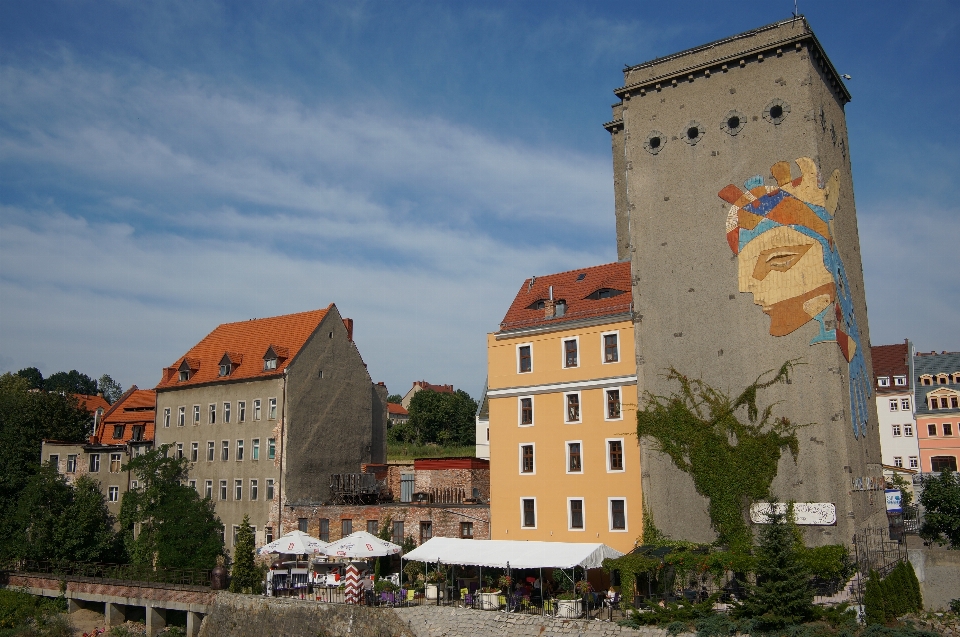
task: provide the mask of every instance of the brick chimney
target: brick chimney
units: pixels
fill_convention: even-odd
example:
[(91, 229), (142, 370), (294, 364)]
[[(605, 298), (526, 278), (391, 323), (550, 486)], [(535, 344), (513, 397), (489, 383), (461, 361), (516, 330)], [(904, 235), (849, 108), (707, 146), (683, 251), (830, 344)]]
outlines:
[(343, 318), (343, 322), (346, 328), (347, 332), (348, 341), (352, 342), (353, 338), (353, 319), (349, 318)]

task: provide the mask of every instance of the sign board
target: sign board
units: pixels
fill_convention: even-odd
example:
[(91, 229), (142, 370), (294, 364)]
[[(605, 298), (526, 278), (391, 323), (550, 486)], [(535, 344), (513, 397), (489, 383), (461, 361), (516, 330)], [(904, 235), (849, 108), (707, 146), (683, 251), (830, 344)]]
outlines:
[(886, 509), (888, 513), (902, 513), (902, 495), (900, 489), (885, 489), (886, 503)]
[[(792, 504), (796, 525), (807, 525), (828, 526), (836, 524), (836, 506), (832, 503), (805, 503), (800, 502)], [(764, 524), (769, 523), (769, 516), (772, 507), (774, 512), (786, 515), (788, 503), (754, 503), (750, 509), (750, 519), (755, 524)]]

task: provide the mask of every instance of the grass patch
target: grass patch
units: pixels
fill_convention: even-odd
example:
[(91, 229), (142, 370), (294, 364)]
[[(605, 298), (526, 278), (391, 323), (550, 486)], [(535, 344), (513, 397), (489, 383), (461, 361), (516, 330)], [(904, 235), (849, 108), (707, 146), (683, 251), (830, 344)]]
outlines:
[(413, 460), (417, 458), (474, 457), (476, 449), (475, 445), (465, 446), (441, 446), (434, 444), (396, 443), (388, 443), (387, 450), (387, 461), (404, 460)]

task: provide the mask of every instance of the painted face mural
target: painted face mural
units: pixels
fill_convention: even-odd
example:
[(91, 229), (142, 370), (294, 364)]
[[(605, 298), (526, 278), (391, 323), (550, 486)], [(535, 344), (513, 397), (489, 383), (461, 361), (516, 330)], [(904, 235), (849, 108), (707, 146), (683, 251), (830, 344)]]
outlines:
[(811, 321), (817, 321), (819, 329), (810, 344), (836, 342), (849, 364), (850, 404), (854, 436), (858, 438), (866, 434), (868, 398), (871, 394), (848, 282), (833, 236), (833, 216), (836, 212), (839, 196), (839, 171), (835, 171), (824, 186), (820, 186), (816, 164), (809, 158), (803, 157), (796, 160), (802, 175), (792, 180), (788, 162), (779, 162), (770, 169), (778, 185), (765, 187), (763, 178), (759, 175), (746, 180), (743, 190), (731, 184), (717, 194), (731, 205), (726, 222), (727, 241), (738, 258), (739, 291), (752, 293), (754, 301), (771, 318), (770, 333), (775, 336), (786, 336)]

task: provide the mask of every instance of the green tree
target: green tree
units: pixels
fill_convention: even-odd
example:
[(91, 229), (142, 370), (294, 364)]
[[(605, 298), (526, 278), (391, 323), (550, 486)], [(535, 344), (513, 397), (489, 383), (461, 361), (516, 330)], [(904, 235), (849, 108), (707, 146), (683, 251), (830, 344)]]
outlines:
[(34, 367), (30, 367), (19, 370), (16, 375), (26, 380), (30, 389), (42, 390), (44, 387), (44, 379), (42, 374), (38, 368)]
[[(734, 398), (697, 379), (690, 379), (672, 368), (665, 378), (679, 384), (679, 391), (667, 396), (646, 395), (646, 407), (637, 413), (637, 433), (639, 438), (648, 437), (653, 439), (658, 450), (668, 455), (676, 466), (691, 476), (697, 492), (709, 500), (708, 509), (712, 525), (718, 534), (718, 541), (735, 551), (748, 552), (752, 543), (745, 513), (751, 502), (768, 497), (770, 484), (777, 473), (778, 463), (783, 449), (789, 449), (795, 460), (799, 449), (796, 427), (786, 417), (773, 418), (771, 405), (760, 411), (757, 405), (757, 393), (776, 384), (786, 382), (795, 363), (788, 360), (776, 374), (765, 373)], [(741, 410), (746, 410), (745, 422), (738, 417)]]
[(799, 557), (795, 540), (795, 525), (783, 514), (773, 512), (769, 516), (768, 524), (764, 525), (759, 534), (756, 550), (756, 584), (751, 587), (745, 600), (736, 607), (737, 617), (752, 619), (756, 627), (764, 631), (780, 629), (792, 625), (800, 624), (814, 618), (813, 591), (810, 585), (810, 576)]
[(941, 544), (948, 544), (953, 548), (960, 548), (960, 474), (944, 470), (939, 475), (928, 477), (924, 480), (922, 492), (918, 500), (924, 509), (924, 520), (919, 533), (923, 539)]
[(387, 402), (389, 403), (400, 404), (402, 400), (402, 396), (399, 394), (389, 394), (387, 397)]
[(898, 473), (894, 473), (893, 477), (891, 480), (893, 488), (901, 490), (901, 507), (907, 507), (911, 505), (913, 500), (913, 491), (908, 487), (912, 486)]
[(453, 393), (439, 392), (425, 389), (416, 393), (412, 399), (408, 410), (410, 415), (405, 441), (414, 442), (419, 444), (434, 443), (442, 445), (475, 445), (475, 423), (474, 416), (478, 404), (462, 389)]
[(107, 374), (103, 374), (97, 382), (98, 390), (102, 393), (104, 398), (108, 403), (112, 404), (118, 400), (123, 394), (123, 390), (121, 385), (112, 379), (112, 377)]
[(98, 393), (97, 381), (82, 373), (76, 370), (71, 370), (68, 372), (56, 372), (44, 380), (44, 390), (51, 392), (62, 392), (76, 394), (94, 395)]
[[(224, 527), (215, 512), (213, 503), (208, 499), (201, 499), (195, 489), (184, 486), (189, 463), (186, 458), (166, 457), (168, 444), (131, 460), (124, 468), (137, 475), (139, 486), (125, 493), (121, 503), (120, 524), (123, 542), (132, 562), (138, 565), (181, 568), (214, 568), (218, 557), (224, 554), (222, 535)], [(139, 535), (134, 530), (139, 526)]]
[(79, 407), (74, 397), (40, 391), (32, 391), (28, 380), (18, 375), (7, 373), (0, 376), (0, 556), (9, 555), (10, 543), (14, 513), (17, 509), (17, 503), (31, 476), (40, 470), (42, 441), (47, 438), (69, 442), (82, 442), (89, 433), (91, 418), (87, 411)]
[(868, 625), (879, 624), (884, 624), (886, 620), (886, 613), (882, 582), (879, 574), (875, 571), (871, 569), (864, 594), (865, 620)]
[(257, 568), (254, 558), (255, 544), (255, 538), (253, 530), (249, 522), (249, 516), (245, 514), (237, 534), (237, 538), (234, 550), (233, 563), (231, 571), (230, 591), (236, 593), (258, 594), (262, 593), (263, 574), (262, 570)]
[(60, 560), (90, 562), (118, 561), (116, 537), (113, 530), (114, 520), (107, 507), (98, 483), (86, 476), (81, 476), (71, 488), (52, 465), (44, 464), (38, 473), (31, 477), (19, 500), (12, 528), (11, 554), (18, 558), (38, 560)]

